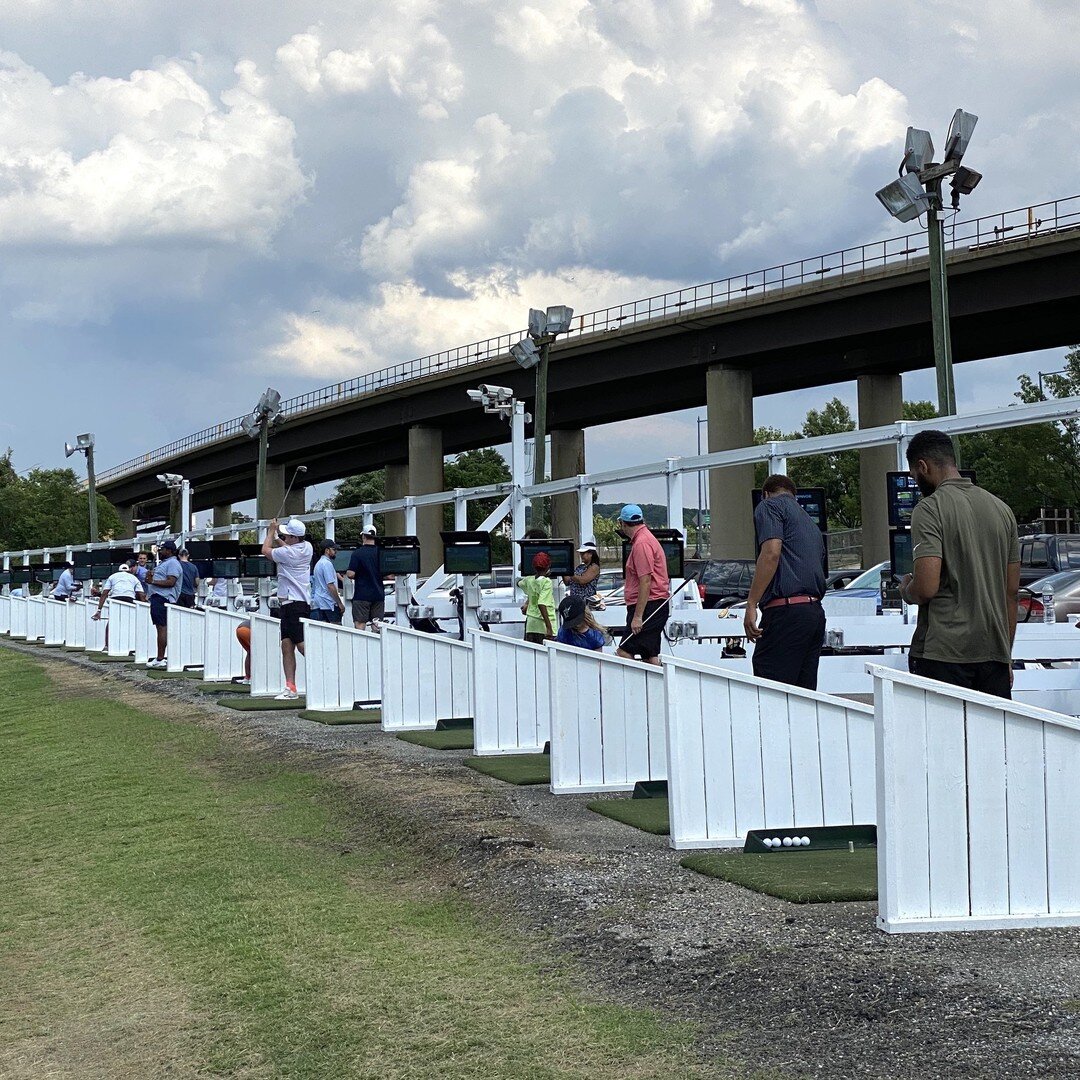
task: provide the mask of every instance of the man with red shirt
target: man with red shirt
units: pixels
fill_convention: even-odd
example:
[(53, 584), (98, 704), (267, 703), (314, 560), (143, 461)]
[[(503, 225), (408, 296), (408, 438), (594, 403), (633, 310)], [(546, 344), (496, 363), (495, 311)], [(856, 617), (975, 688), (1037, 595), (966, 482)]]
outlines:
[(665, 554), (659, 542), (645, 524), (640, 506), (630, 503), (621, 509), (617, 522), (618, 528), (630, 542), (630, 550), (626, 565), (624, 595), (627, 608), (626, 629), (616, 654), (625, 658), (639, 658), (646, 663), (659, 666), (663, 629), (668, 618), (670, 585)]

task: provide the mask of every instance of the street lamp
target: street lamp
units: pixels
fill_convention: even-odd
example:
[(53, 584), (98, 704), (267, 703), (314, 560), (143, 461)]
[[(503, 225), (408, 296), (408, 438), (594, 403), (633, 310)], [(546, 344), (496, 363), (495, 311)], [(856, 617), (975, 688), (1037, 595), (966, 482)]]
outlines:
[[(545, 481), (546, 464), (548, 366), (550, 347), (558, 335), (570, 330), (574, 308), (562, 305), (548, 307), (545, 311), (530, 308), (529, 316), (528, 337), (511, 347), (511, 357), (524, 369), (536, 368), (536, 386), (534, 408), (534, 484), (541, 484)], [(543, 517), (543, 500), (536, 500), (539, 517), (533, 524), (541, 524)]]
[(281, 401), (281, 393), (269, 387), (260, 397), (250, 413), (241, 420), (241, 428), (248, 437), (259, 440), (259, 447), (256, 486), (256, 520), (261, 521), (264, 516), (265, 475), (267, 462), (268, 442), (270, 429), (279, 426), (284, 420), (280, 405)]
[(89, 502), (89, 543), (95, 543), (99, 540), (96, 498), (96, 486), (94, 464), (94, 453), (95, 437), (93, 433), (86, 433), (77, 436), (75, 446), (65, 442), (65, 455), (68, 459), (76, 452), (82, 453), (86, 456)]
[(178, 495), (180, 500), (181, 538), (181, 544), (185, 543), (190, 526), (191, 516), (191, 483), (180, 474), (165, 473), (157, 475), (157, 479), (166, 486), (172, 496)]
[(942, 163), (933, 162), (934, 146), (929, 131), (909, 127), (905, 141), (905, 152), (899, 170), (899, 178), (877, 192), (876, 196), (889, 213), (900, 221), (911, 221), (926, 211), (930, 268), (931, 310), (939, 415), (955, 415), (956, 409), (944, 244), (942, 181), (951, 175), (952, 209), (958, 210), (961, 195), (970, 194), (982, 179), (982, 174), (961, 165), (978, 119), (976, 115), (956, 109), (947, 133)]

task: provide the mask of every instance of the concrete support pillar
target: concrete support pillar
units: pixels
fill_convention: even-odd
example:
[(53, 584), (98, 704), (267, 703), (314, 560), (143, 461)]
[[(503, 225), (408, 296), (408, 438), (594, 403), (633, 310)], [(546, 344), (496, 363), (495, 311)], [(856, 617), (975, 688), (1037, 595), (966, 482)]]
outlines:
[[(409, 430), (408, 494), (412, 496), (427, 494), (444, 490), (443, 452), (443, 440), (441, 429), (415, 424)], [(421, 573), (430, 574), (442, 564), (442, 544), (440, 536), (444, 519), (442, 506), (426, 506), (417, 508), (417, 533), (421, 547)]]
[[(894, 445), (860, 450), (860, 493), (863, 549), (862, 565), (867, 568), (889, 558), (889, 535), (886, 481), (885, 474), (896, 469)], [(901, 418), (903, 403), (901, 374), (862, 374), (858, 379), (858, 419), (860, 428), (871, 428), (893, 423)]]
[[(711, 557), (752, 558), (755, 554), (752, 508), (752, 490), (754, 486), (754, 469), (751, 464), (709, 471), (709, 486), (711, 524), (710, 535)], [(716, 364), (706, 371), (706, 387), (708, 449), (710, 453), (750, 446), (753, 442), (753, 396), (751, 371)]]
[[(409, 469), (407, 463), (388, 464), (385, 469), (385, 497), (388, 501), (404, 498), (409, 492)], [(404, 511), (397, 511), (385, 515), (384, 522), (385, 534), (393, 536), (405, 535), (405, 518)]]
[[(585, 439), (583, 429), (551, 431), (551, 476), (553, 480), (585, 474)], [(584, 537), (579, 535), (578, 498), (576, 493), (554, 496), (551, 501), (551, 537), (573, 538), (576, 546), (586, 539), (592, 539), (592, 530)]]
[(129, 505), (116, 505), (115, 508), (120, 520), (119, 531), (116, 539), (129, 539), (134, 537), (135, 533), (135, 524), (134, 520), (136, 508), (134, 504)]
[(299, 482), (303, 476), (298, 477), (298, 482), (294, 484), (282, 509), (282, 501), (296, 468), (282, 465), (268, 464), (266, 470), (263, 504), (259, 509), (259, 518), (269, 518), (277, 513), (282, 521), (293, 515), (306, 513), (306, 490)]
[(218, 504), (213, 507), (213, 516), (212, 523), (215, 528), (222, 528), (232, 526), (232, 516), (233, 508), (231, 503), (225, 504)]

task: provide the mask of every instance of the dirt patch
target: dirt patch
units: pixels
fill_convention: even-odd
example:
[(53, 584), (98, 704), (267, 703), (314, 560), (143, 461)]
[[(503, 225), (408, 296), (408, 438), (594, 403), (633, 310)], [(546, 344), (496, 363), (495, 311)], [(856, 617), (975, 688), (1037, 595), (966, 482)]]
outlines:
[(429, 752), (368, 728), (328, 728), (283, 714), (244, 715), (218, 708), (181, 681), (152, 683), (133, 670), (107, 670), (76, 657), (19, 649), (41, 657), (66, 694), (107, 694), (174, 722), (197, 723), (225, 735), (253, 761), (272, 761), (312, 770), (335, 781), (355, 832), (406, 844), (434, 859), (428, 870), (508, 926), (542, 962), (560, 964), (569, 956), (586, 987), (623, 1002), (654, 1007), (700, 1024), (702, 1057), (722, 1055), (753, 1072), (791, 1076), (987, 1077), (1072, 1077), (1080, 1074), (1080, 930), (1052, 930), (889, 937), (875, 930), (876, 903), (795, 906), (684, 870), (663, 837), (650, 836), (587, 812), (588, 797), (552, 797), (546, 788), (507, 786), (461, 766), (468, 752)]

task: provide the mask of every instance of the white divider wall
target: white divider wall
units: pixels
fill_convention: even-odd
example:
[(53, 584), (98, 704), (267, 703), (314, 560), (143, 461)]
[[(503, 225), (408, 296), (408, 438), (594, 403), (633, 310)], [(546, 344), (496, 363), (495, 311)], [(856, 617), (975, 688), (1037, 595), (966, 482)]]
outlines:
[[(251, 644), (251, 661), (252, 679), (250, 691), (252, 697), (274, 696), (285, 690), (281, 648), (280, 619), (253, 612), (251, 616), (252, 625)], [(296, 685), (299, 693), (306, 693), (306, 663), (304, 655), (296, 650)]]
[(25, 638), (27, 634), (27, 597), (10, 597), (10, 626), (9, 635), (13, 638)]
[(136, 601), (134, 605), (136, 612), (134, 657), (137, 664), (144, 664), (152, 657), (157, 657), (157, 642), (156, 629), (151, 620), (149, 603)]
[(26, 634), (27, 641), (31, 642), (42, 641), (45, 635), (45, 609), (47, 601), (40, 597), (31, 597), (27, 599)]
[[(86, 640), (86, 602), (81, 599), (68, 603), (65, 611), (64, 624), (64, 644), (71, 648), (84, 648)], [(96, 609), (96, 602), (93, 607)]]
[(228, 681), (235, 677), (242, 677), (244, 673), (244, 651), (236, 636), (237, 629), (244, 620), (248, 618), (247, 614), (208, 606), (205, 611), (204, 670), (203, 677), (206, 682)]
[(10, 612), (11, 598), (7, 595), (0, 594), (0, 634), (8, 633), (10, 629)]
[(664, 659), (670, 834), (672, 848), (741, 847), (748, 829), (875, 823), (876, 815), (874, 776), (874, 724), (872, 707), (727, 670), (676, 659)]
[(637, 781), (667, 779), (663, 675), (661, 668), (592, 651), (548, 643), (549, 687), (551, 706), (551, 790), (556, 793), (572, 793), (632, 790)]
[(73, 605), (73, 601), (46, 599), (45, 604), (45, 620), (44, 643), (48, 645), (64, 645), (66, 624), (66, 610), (69, 605)]
[(129, 603), (121, 601), (109, 601), (103, 614), (107, 613), (109, 621), (109, 636), (108, 655), (120, 657), (134, 655), (136, 648), (137, 629), (139, 616), (135, 603)]
[(472, 631), (472, 681), (474, 704), (474, 746), (477, 756), (539, 752), (550, 739), (551, 725), (548, 659), (545, 646), (481, 631)]
[(1080, 812), (1080, 723), (1076, 719), (873, 666), (877, 739), (879, 927), (887, 932), (942, 931), (1080, 924), (1080, 849), (1076, 833)]
[(102, 614), (102, 620), (95, 620), (91, 617), (97, 612), (97, 604), (95, 600), (77, 602), (82, 611), (83, 625), (82, 635), (84, 648), (89, 652), (105, 652), (105, 635), (108, 624), (105, 620), (108, 616), (108, 603)]
[(178, 605), (168, 605), (166, 609), (168, 624), (167, 670), (171, 672), (181, 672), (190, 668), (202, 668), (204, 664), (205, 650), (205, 618), (202, 609), (185, 607)]
[(349, 711), (356, 703), (373, 704), (381, 701), (381, 639), (379, 634), (317, 621), (304, 621), (307, 668), (307, 709), (319, 711)]
[(427, 634), (393, 624), (383, 624), (381, 631), (382, 728), (387, 731), (434, 730), (438, 720), (473, 717), (471, 645), (446, 635)]

